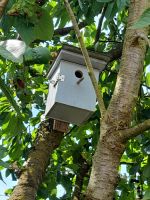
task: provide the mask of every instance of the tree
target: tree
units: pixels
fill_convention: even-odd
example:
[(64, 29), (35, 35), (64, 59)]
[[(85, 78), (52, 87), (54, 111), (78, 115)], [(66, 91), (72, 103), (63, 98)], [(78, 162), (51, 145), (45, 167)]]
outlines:
[[(2, 18), (1, 23), (1, 41), (16, 38), (25, 41), (27, 48), (21, 61), (14, 57), (2, 43), (0, 51), (1, 59), (1, 72), (0, 86), (2, 91), (0, 95), (1, 129), (0, 133), (2, 143), (1, 147), (1, 169), (6, 168), (6, 176), (12, 175), (19, 182), (13, 191), (9, 190), (5, 193), (10, 196), (9, 200), (39, 199), (74, 199), (99, 200), (150, 199), (150, 176), (149, 171), (150, 159), (149, 155), (150, 103), (150, 74), (148, 70), (149, 60), (149, 46), (148, 32), (150, 9), (150, 4), (148, 0), (114, 0), (87, 0), (55, 1), (44, 1), (10, 0), (7, 5), (5, 0), (0, 5)], [(80, 45), (97, 95), (98, 102), (96, 111), (86, 123), (79, 127), (75, 125), (70, 127), (69, 133), (63, 134), (53, 130), (53, 119), (40, 123), (40, 117), (44, 110), (45, 103), (43, 99), (47, 94), (48, 84), (45, 76), (49, 67), (48, 61), (52, 62), (58, 50), (62, 45), (62, 41), (76, 45)], [(85, 48), (107, 55), (107, 65), (101, 74), (98, 86), (94, 81), (91, 64)], [(66, 192), (58, 198), (56, 186), (62, 184)], [(122, 165), (126, 166), (128, 177), (121, 175), (119, 171)], [(50, 50), (50, 57), (43, 51), (42, 43)], [(94, 21), (95, 16), (99, 16), (99, 22), (97, 28)], [(2, 158), (9, 154), (9, 160), (4, 162)], [(69, 21), (73, 21), (73, 26), (68, 26)], [(82, 35), (78, 31), (84, 27)]]

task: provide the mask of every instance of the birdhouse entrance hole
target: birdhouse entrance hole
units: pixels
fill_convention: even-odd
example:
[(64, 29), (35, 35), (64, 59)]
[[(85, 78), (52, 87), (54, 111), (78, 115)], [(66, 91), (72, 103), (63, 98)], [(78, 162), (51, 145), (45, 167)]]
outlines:
[(80, 79), (84, 76), (83, 75), (82, 71), (78, 70), (76, 71), (75, 72), (75, 76)]

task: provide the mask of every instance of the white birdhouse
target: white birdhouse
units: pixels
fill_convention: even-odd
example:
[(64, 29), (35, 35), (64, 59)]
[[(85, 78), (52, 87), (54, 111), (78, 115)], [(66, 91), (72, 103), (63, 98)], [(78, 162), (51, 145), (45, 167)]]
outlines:
[[(49, 91), (47, 100), (46, 107), (45, 115), (50, 118), (79, 125), (86, 121), (92, 114), (95, 110), (96, 98), (95, 92), (86, 68), (83, 56), (78, 48), (76, 48), (65, 46), (59, 53), (48, 74), (49, 84)], [(100, 60), (97, 53), (97, 58), (91, 57), (91, 61), (94, 68), (94, 72), (97, 80), (98, 80), (99, 74), (104, 68), (106, 64), (106, 61)]]

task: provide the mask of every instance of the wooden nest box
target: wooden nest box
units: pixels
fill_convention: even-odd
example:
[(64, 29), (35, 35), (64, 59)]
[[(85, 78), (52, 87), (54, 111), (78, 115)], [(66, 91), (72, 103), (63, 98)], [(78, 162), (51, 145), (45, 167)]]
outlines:
[[(95, 109), (96, 99), (96, 95), (85, 65), (84, 59), (79, 48), (74, 47), (70, 46), (64, 46), (60, 51), (50, 70), (48, 74), (49, 84), (49, 89), (45, 113), (46, 117), (52, 118), (57, 120), (74, 124), (79, 125), (86, 121), (91, 116)], [(105, 56), (91, 52), (89, 53), (94, 70), (95, 75), (97, 80), (98, 80), (100, 72), (105, 68), (106, 62), (104, 58)]]

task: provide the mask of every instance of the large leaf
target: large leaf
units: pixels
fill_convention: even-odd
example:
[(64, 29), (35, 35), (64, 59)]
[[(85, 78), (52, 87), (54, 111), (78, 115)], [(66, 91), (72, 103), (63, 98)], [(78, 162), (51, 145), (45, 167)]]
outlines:
[(41, 15), (40, 17), (35, 24), (29, 23), (29, 21), (24, 19), (23, 17), (18, 18), (18, 16), (16, 19), (14, 25), (21, 37), (25, 42), (26, 44), (30, 44), (32, 41), (37, 40), (51, 40), (54, 31), (53, 22), (51, 17), (46, 9), (42, 9)]
[(16, 17), (15, 16), (14, 25), (14, 26), (19, 34), (23, 41), (28, 45), (34, 40), (35, 40), (35, 35), (33, 31), (33, 24), (29, 23), (29, 21), (24, 19), (23, 17), (18, 18)]
[(46, 40), (50, 40), (52, 38), (54, 30), (53, 23), (51, 16), (50, 16), (48, 11), (43, 9), (42, 16), (39, 21), (37, 25), (36, 25), (34, 30), (36, 38), (37, 39)]
[(150, 8), (148, 8), (148, 9), (144, 11), (140, 18), (131, 28), (142, 28), (150, 25)]
[(23, 55), (25, 51), (26, 47), (25, 43), (23, 41), (12, 39), (13, 40), (9, 40), (1, 41), (0, 44), (0, 55), (6, 59), (11, 60), (13, 62), (22, 63), (23, 61)]

